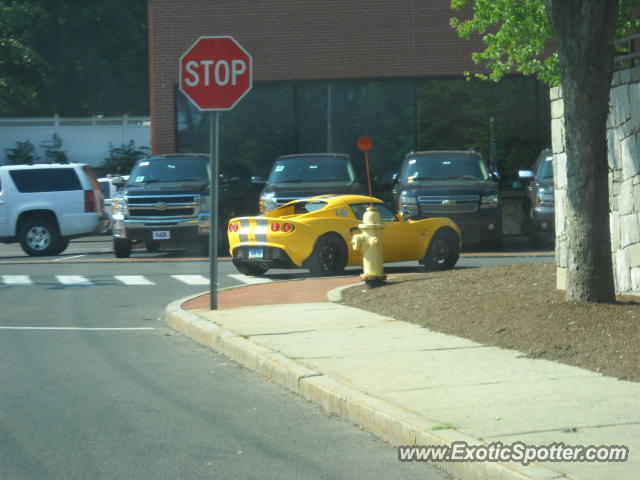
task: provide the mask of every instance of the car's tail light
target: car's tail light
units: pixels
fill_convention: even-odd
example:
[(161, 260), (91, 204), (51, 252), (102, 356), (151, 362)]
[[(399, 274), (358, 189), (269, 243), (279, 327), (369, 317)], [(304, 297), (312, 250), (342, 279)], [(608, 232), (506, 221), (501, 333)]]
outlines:
[(271, 230), (274, 232), (276, 232), (280, 230), (280, 225), (277, 223), (275, 222), (271, 224)]
[(95, 212), (96, 210), (95, 194), (93, 190), (85, 190), (84, 192), (84, 196), (85, 212)]
[(239, 225), (236, 223), (230, 223), (228, 228), (230, 232), (237, 232), (239, 229)]
[(288, 224), (290, 223), (285, 223), (283, 226), (282, 230), (286, 233), (291, 232), (296, 229), (295, 228), (294, 225)]

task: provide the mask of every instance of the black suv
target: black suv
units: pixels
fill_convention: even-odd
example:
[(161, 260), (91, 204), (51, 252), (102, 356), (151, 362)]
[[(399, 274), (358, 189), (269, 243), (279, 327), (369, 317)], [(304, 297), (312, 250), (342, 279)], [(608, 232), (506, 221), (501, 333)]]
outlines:
[(500, 248), (502, 244), (502, 230), (501, 201), (498, 190), (498, 178), (488, 167), (479, 153), (472, 151), (423, 151), (409, 153), (404, 159), (400, 174), (394, 175), (392, 192), (394, 204), (398, 210), (406, 212), (413, 218), (442, 217), (451, 218), (461, 228), (463, 244), (479, 245), (491, 248)]
[(319, 153), (317, 154), (297, 154), (281, 156), (276, 159), (269, 176), (268, 181), (261, 177), (254, 177), (252, 181), (256, 184), (264, 186), (260, 199), (259, 208), (261, 213), (267, 212), (296, 199), (326, 194), (364, 194), (365, 191), (349, 155), (329, 153)]

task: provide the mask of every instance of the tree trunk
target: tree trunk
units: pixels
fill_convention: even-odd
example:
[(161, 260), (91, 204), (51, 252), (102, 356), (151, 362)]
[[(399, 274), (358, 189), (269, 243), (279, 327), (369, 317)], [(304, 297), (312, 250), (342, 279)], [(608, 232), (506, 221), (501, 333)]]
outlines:
[(567, 158), (567, 196), (565, 225), (568, 243), (566, 299), (583, 302), (615, 302), (609, 218), (608, 167), (607, 155), (606, 122), (609, 110), (609, 98), (613, 69), (614, 45), (618, 8), (618, 0), (544, 0), (559, 42), (559, 54), (561, 81), (564, 103), (565, 139)]

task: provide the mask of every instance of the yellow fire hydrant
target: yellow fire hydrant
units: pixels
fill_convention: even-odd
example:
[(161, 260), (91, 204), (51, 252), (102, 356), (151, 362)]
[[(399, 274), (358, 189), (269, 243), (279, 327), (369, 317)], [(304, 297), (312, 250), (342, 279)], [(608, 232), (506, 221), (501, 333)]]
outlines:
[(354, 250), (363, 252), (363, 273), (360, 277), (369, 286), (377, 286), (384, 282), (386, 276), (383, 271), (384, 258), (383, 253), (383, 235), (382, 230), (384, 227), (380, 216), (375, 207), (376, 206), (370, 205), (363, 216), (363, 222), (357, 226), (363, 232), (352, 237), (352, 246)]

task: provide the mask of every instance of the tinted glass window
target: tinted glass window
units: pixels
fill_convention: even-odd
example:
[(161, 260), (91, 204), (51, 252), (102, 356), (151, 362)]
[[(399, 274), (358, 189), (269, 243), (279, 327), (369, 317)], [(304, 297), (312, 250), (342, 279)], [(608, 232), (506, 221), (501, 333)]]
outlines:
[(553, 156), (549, 156), (544, 159), (540, 168), (540, 170), (539, 177), (542, 179), (546, 179), (553, 178), (553, 166), (552, 162)]
[(488, 180), (488, 171), (483, 161), (478, 157), (474, 155), (462, 155), (432, 155), (421, 157), (410, 158), (405, 162), (402, 174), (402, 179), (403, 183), (410, 183), (425, 180), (460, 179), (479, 180)]
[(288, 158), (276, 161), (273, 167), (269, 180), (270, 183), (294, 183), (317, 182), (354, 182), (355, 176), (351, 162), (343, 158), (329, 157), (306, 157), (304, 158)]
[(103, 193), (104, 198), (107, 199), (111, 198), (110, 191), (110, 182), (105, 180), (106, 181), (99, 181), (100, 186)]
[(75, 172), (72, 168), (47, 168), (43, 169), (12, 170), (10, 174), (19, 191), (25, 193), (40, 192), (63, 191), (82, 190), (81, 183)]
[[(397, 217), (391, 208), (384, 204), (374, 204), (382, 220), (386, 222), (391, 221), (397, 221)], [(351, 208), (356, 218), (361, 221), (366, 210), (371, 204), (369, 203), (365, 203), (363, 204), (354, 204), (350, 205)]]
[(128, 182), (130, 184), (166, 182), (187, 182), (208, 183), (209, 179), (208, 166), (209, 162), (205, 159), (200, 159), (191, 157), (173, 158), (156, 158), (141, 160), (136, 164), (131, 172)]

